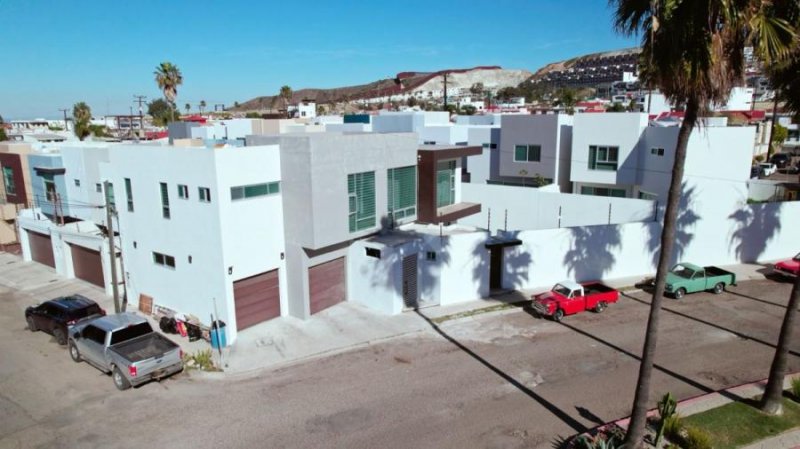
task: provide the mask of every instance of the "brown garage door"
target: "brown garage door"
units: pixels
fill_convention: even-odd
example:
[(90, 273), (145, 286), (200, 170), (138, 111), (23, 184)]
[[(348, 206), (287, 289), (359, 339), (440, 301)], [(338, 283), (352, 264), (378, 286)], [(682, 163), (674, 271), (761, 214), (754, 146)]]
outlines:
[(32, 260), (45, 265), (55, 268), (55, 263), (52, 245), (50, 236), (27, 230), (29, 239)]
[(310, 268), (309, 269), (310, 309), (312, 315), (345, 300), (345, 258), (342, 257)]
[(73, 264), (75, 277), (86, 281), (101, 287), (105, 286), (104, 282), (101, 256), (99, 252), (90, 249), (75, 245), (71, 245)]
[(278, 270), (274, 270), (234, 282), (234, 295), (237, 329), (241, 330), (267, 320), (280, 316), (280, 298)]

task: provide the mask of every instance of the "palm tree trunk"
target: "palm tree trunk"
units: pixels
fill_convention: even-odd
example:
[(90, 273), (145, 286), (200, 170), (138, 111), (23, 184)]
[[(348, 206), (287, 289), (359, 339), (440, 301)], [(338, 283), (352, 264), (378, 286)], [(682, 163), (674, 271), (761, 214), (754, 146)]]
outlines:
[(795, 280), (795, 282), (789, 300), (782, 324), (774, 357), (771, 366), (767, 385), (759, 407), (763, 412), (774, 415), (782, 414), (782, 402), (783, 384), (787, 369), (787, 363), (789, 348), (794, 328), (794, 324), (797, 313), (798, 302), (800, 301), (800, 275)]
[(675, 237), (677, 218), (682, 191), (683, 176), (688, 143), (691, 134), (694, 128), (698, 113), (698, 101), (689, 101), (679, 133), (676, 147), (671, 181), (664, 218), (664, 222), (661, 237), (661, 247), (658, 263), (654, 291), (651, 303), (640, 367), (630, 421), (625, 441), (625, 448), (639, 448), (645, 435), (646, 417), (654, 359), (656, 351), (661, 304), (666, 281), (666, 276), (669, 271)]
[(777, 117), (778, 99), (780, 92), (778, 89), (775, 89), (774, 94), (774, 98), (772, 114), (772, 118), (770, 126), (770, 133), (768, 141), (767, 162), (771, 159), (773, 152), (773, 147), (772, 149), (773, 142), (773, 138), (775, 127), (777, 121)]

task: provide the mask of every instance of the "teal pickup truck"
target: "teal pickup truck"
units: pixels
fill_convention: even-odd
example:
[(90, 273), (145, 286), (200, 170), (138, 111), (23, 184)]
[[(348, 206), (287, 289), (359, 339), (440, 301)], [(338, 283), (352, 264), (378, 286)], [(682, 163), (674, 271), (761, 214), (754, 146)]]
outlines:
[(703, 267), (688, 263), (681, 263), (674, 266), (667, 275), (665, 291), (676, 299), (682, 299), (687, 293), (691, 293), (703, 291), (711, 291), (716, 294), (722, 293), (728, 285), (736, 285), (736, 275), (733, 273), (714, 266)]

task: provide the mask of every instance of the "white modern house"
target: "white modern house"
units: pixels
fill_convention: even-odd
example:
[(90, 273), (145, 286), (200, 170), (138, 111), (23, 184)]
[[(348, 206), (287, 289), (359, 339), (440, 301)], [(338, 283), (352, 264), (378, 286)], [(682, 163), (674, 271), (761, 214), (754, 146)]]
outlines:
[(147, 313), (158, 308), (196, 315), (203, 323), (209, 323), (212, 313), (228, 324), (228, 341), (234, 341), (238, 331), (268, 319), (288, 313), (287, 297), (279, 287), (285, 280), (283, 217), (281, 189), (280, 151), (276, 145), (241, 148), (185, 148), (142, 145), (119, 145), (109, 151), (109, 163), (100, 170), (114, 185), (125, 278), (130, 302)]

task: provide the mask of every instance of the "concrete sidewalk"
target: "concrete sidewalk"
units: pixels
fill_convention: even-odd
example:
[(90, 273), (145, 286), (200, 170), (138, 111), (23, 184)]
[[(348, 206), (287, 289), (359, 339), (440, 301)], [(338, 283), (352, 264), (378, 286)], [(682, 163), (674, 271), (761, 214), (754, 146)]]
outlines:
[[(516, 307), (501, 307), (505, 304), (528, 300), (532, 294), (550, 289), (550, 285), (517, 291), (498, 292), (488, 299), (469, 301), (456, 305), (431, 307), (420, 310), (419, 314), (412, 311), (393, 316), (380, 314), (355, 303), (345, 302), (314, 315), (307, 320), (283, 317), (264, 322), (239, 333), (236, 345), (224, 349), (222, 366), (226, 374), (247, 374), (265, 368), (275, 368), (321, 356), (341, 352), (397, 337), (423, 332), (433, 332), (432, 326), (423, 317), (439, 322), (451, 319), (465, 320), (474, 315), (488, 313), (497, 314), (514, 312)], [(26, 263), (18, 256), (0, 252), (0, 284), (27, 293), (20, 306), (20, 313), (28, 305), (61, 295), (80, 293), (96, 301), (109, 312), (114, 310), (112, 300), (106, 296), (101, 288), (76, 279), (64, 279), (49, 268), (36, 263)], [(765, 265), (743, 264), (724, 267), (736, 273), (739, 280), (764, 279)], [(210, 348), (209, 344), (203, 340), (192, 342), (175, 334), (167, 336), (182, 346), (187, 353)], [(604, 281), (611, 287), (630, 289), (646, 277), (630, 277)]]

